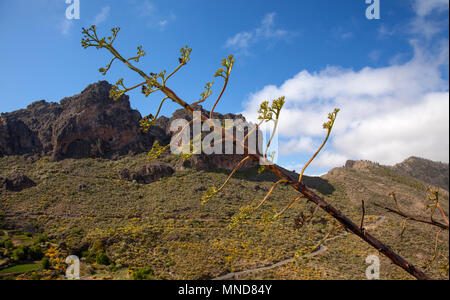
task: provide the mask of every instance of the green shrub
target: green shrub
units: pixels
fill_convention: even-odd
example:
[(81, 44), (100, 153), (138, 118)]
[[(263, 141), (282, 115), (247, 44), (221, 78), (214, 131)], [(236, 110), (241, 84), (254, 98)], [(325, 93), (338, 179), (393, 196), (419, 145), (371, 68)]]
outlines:
[(29, 248), (28, 255), (31, 260), (40, 260), (42, 259), (44, 255), (42, 249), (39, 245), (36, 245)]
[(81, 257), (86, 258), (86, 260), (90, 263), (92, 263), (96, 261), (97, 255), (96, 256), (95, 252), (88, 251), (84, 251), (81, 253)]
[(40, 236), (39, 234), (37, 239), (38, 243), (46, 243), (48, 240), (48, 236), (45, 234), (41, 234)]
[(118, 269), (115, 263), (114, 262), (110, 264), (110, 269), (112, 272), (116, 272)]
[(46, 256), (44, 257), (43, 257), (41, 261), (41, 265), (43, 269), (49, 269), (50, 267), (50, 261), (48, 257)]
[(98, 254), (97, 253), (96, 260), (97, 264), (104, 265), (110, 265), (111, 263), (111, 261), (107, 255), (103, 252)]
[(0, 247), (2, 247), (9, 250), (13, 248), (13, 244), (11, 240), (12, 239), (7, 238), (9, 239), (6, 239), (2, 241), (0, 241)]
[(20, 246), (14, 250), (13, 250), (11, 258), (12, 258), (14, 262), (17, 262), (22, 261), (27, 259), (28, 255), (29, 248), (26, 246), (20, 245), (22, 246)]
[(133, 275), (133, 280), (150, 280), (154, 275), (154, 274), (150, 267), (146, 267), (148, 268), (139, 268), (134, 270)]
[(38, 235), (34, 243), (35, 245), (46, 244), (44, 243), (48, 242), (48, 236), (45, 234), (41, 234), (39, 235)]

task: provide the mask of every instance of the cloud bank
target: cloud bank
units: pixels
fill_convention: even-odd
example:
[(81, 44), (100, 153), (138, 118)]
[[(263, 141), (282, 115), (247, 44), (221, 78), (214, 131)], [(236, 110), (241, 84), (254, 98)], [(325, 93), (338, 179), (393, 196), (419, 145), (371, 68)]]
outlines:
[(343, 165), (347, 159), (365, 159), (387, 164), (397, 163), (412, 155), (445, 162), (449, 162), (449, 101), (448, 82), (443, 79), (439, 70), (443, 66), (448, 66), (448, 40), (443, 40), (432, 54), (419, 47), (416, 41), (411, 42), (415, 55), (408, 63), (396, 64), (381, 68), (373, 68), (367, 67), (357, 71), (328, 65), (323, 71), (313, 73), (303, 70), (279, 86), (270, 85), (250, 95), (245, 104), (244, 115), (251, 120), (256, 120), (257, 115), (256, 111), (262, 101), (276, 98), (282, 95), (286, 96), (287, 104), (280, 118), (280, 135), (283, 139), (280, 143), (280, 151), (282, 155), (301, 153), (312, 153), (322, 140), (325, 133), (321, 125), (326, 120), (327, 114), (335, 108), (342, 108), (334, 129), (333, 138), (327, 149), (314, 163), (315, 167), (329, 168)]

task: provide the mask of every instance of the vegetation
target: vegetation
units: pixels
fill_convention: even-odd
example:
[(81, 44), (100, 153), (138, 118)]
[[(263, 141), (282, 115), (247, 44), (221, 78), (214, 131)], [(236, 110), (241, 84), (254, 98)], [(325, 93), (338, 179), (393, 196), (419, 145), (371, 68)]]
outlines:
[(148, 280), (152, 279), (153, 274), (154, 275), (152, 270), (150, 270), (152, 269), (148, 267), (146, 268), (139, 268), (132, 271), (134, 281), (135, 280)]
[(7, 274), (22, 273), (39, 270), (41, 267), (40, 265), (32, 264), (27, 264), (23, 265), (18, 265), (7, 269), (1, 270), (0, 269), (0, 274)]

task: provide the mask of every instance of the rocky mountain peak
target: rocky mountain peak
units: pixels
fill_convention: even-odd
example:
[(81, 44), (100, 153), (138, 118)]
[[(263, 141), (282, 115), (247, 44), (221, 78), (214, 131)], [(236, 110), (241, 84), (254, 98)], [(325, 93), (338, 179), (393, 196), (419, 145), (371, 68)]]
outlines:
[(141, 117), (139, 112), (131, 109), (128, 95), (114, 101), (108, 97), (112, 85), (105, 81), (101, 81), (90, 85), (79, 94), (62, 99), (59, 103), (50, 103), (43, 100), (32, 103), (25, 109), (9, 113), (3, 113), (0, 125), (0, 155), (15, 155), (28, 154), (38, 156), (51, 156), (53, 160), (60, 160), (66, 158), (101, 157), (109, 157), (115, 154), (122, 154), (142, 152), (148, 149), (156, 138), (167, 139), (164, 135), (158, 136), (147, 135), (141, 132), (139, 125)]
[[(60, 103), (48, 102), (44, 100), (37, 101), (20, 110), (0, 115), (0, 157), (6, 155), (29, 155), (35, 158), (49, 155), (53, 161), (62, 160), (66, 158), (83, 158), (90, 157), (109, 158), (114, 156), (141, 153), (150, 149), (156, 139), (162, 145), (166, 145), (171, 141), (170, 122), (176, 119), (192, 120), (192, 115), (183, 109), (175, 111), (170, 118), (162, 116), (157, 120), (148, 133), (143, 133), (138, 122), (143, 118), (139, 112), (131, 108), (129, 97), (125, 95), (115, 102), (109, 96), (112, 85), (106, 81), (100, 81), (86, 87), (82, 92), (76, 95), (62, 99)], [(197, 167), (202, 169), (213, 168), (231, 168), (244, 157), (238, 155), (225, 157), (221, 155), (196, 155), (186, 167)], [(214, 113), (214, 119), (240, 119), (245, 122), (245, 118), (241, 115)], [(209, 116), (209, 112), (197, 105), (196, 109)]]

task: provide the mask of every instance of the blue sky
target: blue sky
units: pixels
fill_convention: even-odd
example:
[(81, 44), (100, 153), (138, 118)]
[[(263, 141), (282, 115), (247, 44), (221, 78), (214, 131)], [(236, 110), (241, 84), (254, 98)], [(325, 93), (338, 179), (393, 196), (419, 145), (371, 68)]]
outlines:
[[(367, 5), (364, 0), (266, 1), (262, 0), (218, 1), (151, 0), (93, 1), (81, 0), (80, 20), (67, 20), (64, 13), (68, 5), (64, 0), (1, 0), (0, 5), (0, 24), (2, 40), (0, 44), (0, 87), (2, 91), (0, 111), (5, 112), (23, 108), (37, 100), (58, 101), (81, 91), (90, 83), (105, 79), (113, 83), (122, 76), (129, 85), (140, 82), (138, 77), (117, 63), (105, 78), (96, 70), (108, 63), (108, 52), (81, 48), (81, 28), (96, 24), (100, 32), (109, 33), (110, 27), (121, 26), (121, 31), (115, 46), (130, 58), (140, 44), (148, 54), (139, 65), (149, 73), (176, 67), (179, 49), (186, 44), (193, 48), (192, 61), (170, 82), (170, 87), (188, 101), (197, 100), (205, 83), (211, 81), (221, 59), (235, 53), (237, 60), (228, 90), (217, 110), (221, 112), (243, 113), (253, 120), (258, 103), (283, 95), (287, 96), (287, 105), (280, 122), (279, 163), (291, 169), (299, 170), (325, 135), (321, 125), (334, 106), (342, 109), (333, 137), (322, 154), (309, 170), (309, 174), (321, 174), (333, 167), (340, 166), (348, 159), (367, 159), (389, 164), (396, 163), (412, 155), (448, 162), (449, 150), (448, 131), (448, 0), (381, 0), (381, 20), (368, 20), (365, 13)], [(132, 105), (144, 115), (154, 112), (160, 96), (145, 98), (138, 93), (130, 93)], [(162, 112), (167, 115), (179, 107), (169, 103)]]

